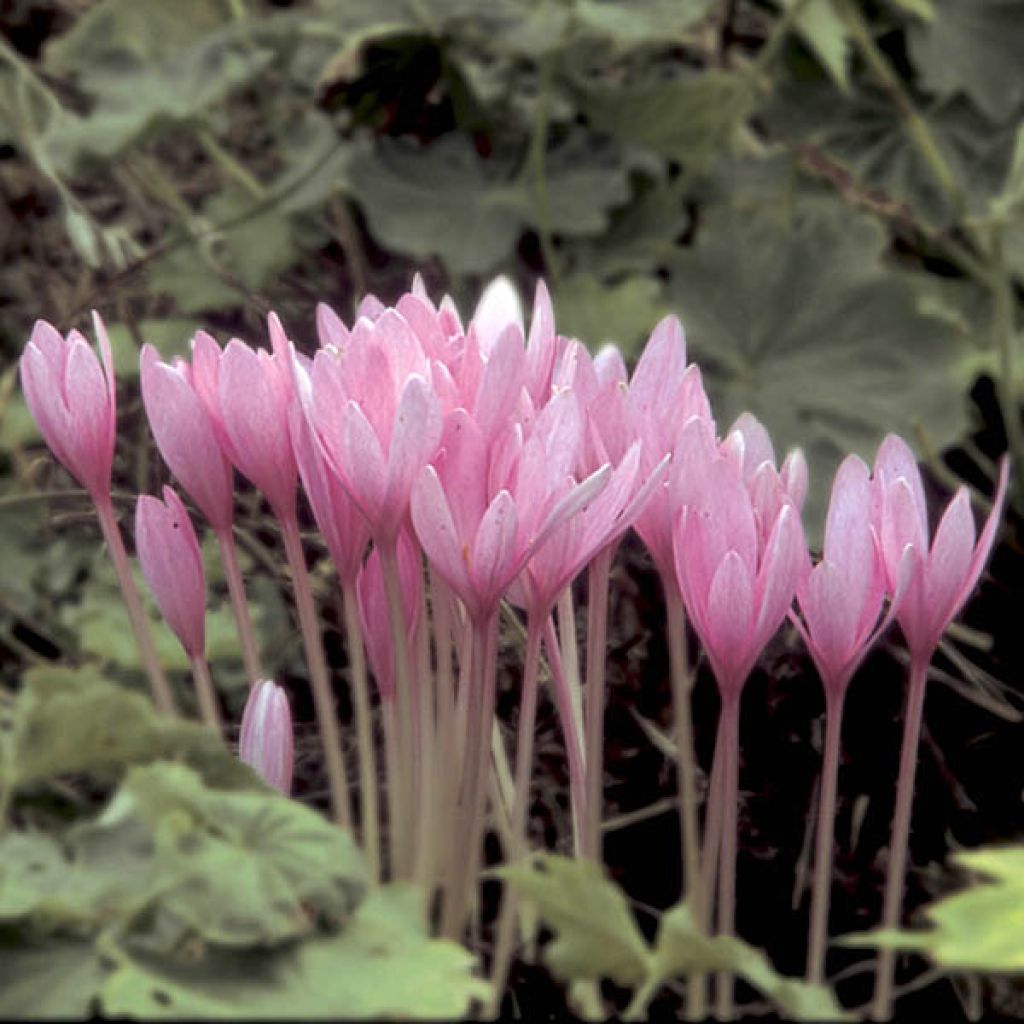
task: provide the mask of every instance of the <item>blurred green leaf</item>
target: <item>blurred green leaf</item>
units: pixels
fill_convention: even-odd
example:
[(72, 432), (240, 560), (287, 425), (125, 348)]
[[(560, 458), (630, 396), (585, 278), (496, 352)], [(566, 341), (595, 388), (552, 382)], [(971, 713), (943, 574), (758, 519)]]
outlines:
[[(855, 187), (883, 192), (874, 198), (893, 207), (895, 214), (899, 203), (907, 204), (911, 216), (938, 227), (950, 226), (959, 216), (910, 136), (891, 98), (877, 91), (858, 91), (842, 99), (827, 85), (792, 80), (782, 85), (764, 115), (771, 133), (798, 147), (814, 146), (852, 176)], [(972, 212), (984, 212), (990, 199), (1003, 186), (1013, 136), (1007, 131), (995, 130), (965, 101), (954, 101), (923, 115)], [(843, 188), (847, 182), (836, 181)]]
[[(234, 90), (265, 72), (275, 57), (273, 49), (257, 46), (239, 25), (231, 25), (207, 35), (171, 34), (171, 38), (196, 38), (191, 44), (180, 49), (153, 42), (159, 55), (146, 60), (125, 58), (105, 61), (83, 55), (82, 86), (95, 101), (87, 117), (69, 114), (56, 120), (41, 141), (55, 166), (66, 171), (75, 170), (83, 157), (108, 158), (115, 156), (159, 122), (190, 121), (224, 99)], [(150, 46), (149, 39), (140, 49)]]
[(0, 935), (0, 1014), (4, 1019), (61, 1020), (83, 1020), (95, 1018), (94, 1001), (105, 974), (91, 942), (68, 940), (26, 941)]
[(465, 1017), (472, 999), (485, 999), (489, 988), (472, 974), (474, 957), (457, 944), (427, 937), (420, 891), (409, 886), (397, 884), (371, 890), (340, 935), (310, 939), (277, 952), (251, 950), (244, 954), (208, 948), (198, 957), (153, 957), (127, 947), (105, 947), (117, 965), (101, 994), (105, 1014), (146, 1019), (202, 1018), (207, 1019), (455, 1019)]
[(621, 890), (606, 877), (603, 867), (588, 859), (573, 859), (539, 852), (527, 861), (502, 868), (496, 873), (537, 905), (541, 919), (557, 934), (543, 954), (551, 970), (562, 980), (596, 980), (607, 978), (622, 986), (635, 986), (644, 980), (650, 969), (650, 953)]
[(130, 769), (119, 794), (154, 829), (156, 840), (156, 886), (161, 907), (211, 943), (227, 946), (251, 946), (277, 943), (311, 933), (318, 914), (325, 914), (336, 924), (345, 918), (362, 897), (367, 882), (362, 858), (350, 835), (304, 805), (265, 791), (225, 792), (205, 787), (196, 772), (180, 764), (160, 763)]
[(72, 669), (56, 666), (35, 668), (26, 673), (15, 706), (9, 758), (2, 771), (5, 784), (20, 785), (36, 780), (77, 772), (116, 774), (132, 763), (146, 763), (166, 757), (182, 756), (212, 782), (228, 787), (260, 787), (256, 775), (231, 755), (218, 736), (204, 726), (160, 717), (146, 698), (100, 678), (94, 669)]
[(45, 59), (48, 69), (57, 73), (95, 71), (106, 65), (121, 66), (130, 65), (143, 66), (159, 60), (192, 43), (226, 23), (229, 13), (226, 5), (216, 0), (176, 0), (172, 5), (160, 0), (101, 0), (87, 7), (63, 35), (51, 39), (46, 46)]
[(414, 256), (425, 257), (436, 254), (456, 273), (487, 273), (509, 256), (521, 229), (521, 195), (514, 184), (495, 175), (492, 167), (478, 157), (464, 138), (450, 134), (423, 148), (388, 140), (355, 153), (348, 168), (352, 192), (364, 208), (374, 235), (385, 245)]
[(763, 953), (735, 938), (703, 935), (696, 927), (688, 907), (679, 903), (662, 916), (653, 953), (652, 979), (660, 983), (697, 971), (708, 972), (722, 969), (730, 971), (748, 982), (774, 1003), (787, 1020), (844, 1020), (844, 1015), (831, 990), (826, 987), (786, 978), (775, 971)]
[(1019, 112), (1024, 101), (1024, 77), (1020, 73), (1020, 55), (1024, 48), (1024, 20), (1018, 0), (934, 0), (935, 17), (926, 24), (914, 23), (909, 28), (910, 55), (928, 89), (942, 97), (963, 92), (992, 120), (1003, 124)]
[(951, 370), (956, 347), (947, 324), (919, 313), (913, 291), (882, 262), (887, 240), (880, 224), (870, 216), (854, 213), (835, 200), (805, 200), (792, 210), (763, 208), (755, 213), (724, 207), (710, 211), (693, 248), (678, 254), (667, 293), (686, 326), (691, 352), (701, 365), (717, 416), (723, 427), (747, 409), (763, 420), (779, 447), (802, 446), (811, 467), (811, 487), (805, 519), (813, 536), (817, 534), (833, 471), (851, 450), (869, 459), (886, 431), (898, 431), (911, 438), (920, 425), (939, 449), (960, 437), (965, 425), (965, 404)]
[(788, 9), (798, 2), (803, 4), (796, 18), (796, 27), (800, 35), (810, 47), (834, 82), (844, 91), (849, 87), (848, 65), (850, 42), (845, 23), (835, 9), (834, 0), (781, 0), (782, 5)]
[(755, 111), (758, 99), (756, 87), (749, 75), (726, 71), (706, 70), (692, 75), (667, 78), (650, 73), (645, 80), (607, 86), (589, 86), (580, 97), (584, 111), (597, 129), (611, 133), (623, 141), (647, 147), (659, 154), (691, 166), (703, 167), (733, 143), (737, 128)]
[(975, 875), (974, 883), (964, 890), (934, 902), (923, 910), (932, 927), (926, 931), (880, 931), (846, 936), (839, 942), (846, 946), (908, 950), (926, 954), (941, 968), (952, 971), (1024, 974), (1024, 845), (1010, 845), (957, 852), (952, 857), (953, 862)]

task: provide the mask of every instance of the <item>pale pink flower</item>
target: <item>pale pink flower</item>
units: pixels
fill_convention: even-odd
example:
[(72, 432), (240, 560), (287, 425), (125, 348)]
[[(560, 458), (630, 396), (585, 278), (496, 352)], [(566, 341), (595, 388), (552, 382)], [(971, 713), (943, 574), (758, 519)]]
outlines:
[(136, 547), (143, 574), (152, 592), (162, 616), (178, 638), (190, 659), (202, 657), (205, 647), (205, 613), (206, 591), (204, 569), (198, 540), (184, 504), (171, 487), (163, 487), (163, 500), (147, 495), (140, 496), (136, 505), (135, 528)]
[(105, 326), (98, 314), (93, 312), (93, 323), (99, 346), (102, 364), (81, 332), (73, 330), (64, 338), (50, 323), (38, 320), (20, 360), (21, 382), (26, 401), (44, 439), (54, 455), (97, 502), (109, 498), (116, 429), (116, 398), (112, 354)]
[(239, 742), (239, 757), (259, 774), (267, 784), (286, 796), (290, 795), (294, 766), (294, 744), (292, 720), (287, 697), (283, 689), (271, 680), (265, 679), (259, 681), (252, 687), (244, 709)]

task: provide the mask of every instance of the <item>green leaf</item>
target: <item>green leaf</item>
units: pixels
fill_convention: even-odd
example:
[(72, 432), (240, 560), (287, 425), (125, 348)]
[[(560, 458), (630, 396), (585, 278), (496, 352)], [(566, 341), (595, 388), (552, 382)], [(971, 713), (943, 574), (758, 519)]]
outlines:
[(153, 880), (153, 846), (151, 833), (136, 820), (122, 817), (112, 820), (109, 810), (97, 820), (73, 827), (63, 844), (45, 833), (10, 832), (0, 842), (0, 920), (15, 922), (31, 917), (35, 924), (49, 931), (56, 929), (80, 933), (134, 913), (150, 893)]
[(615, 343), (625, 354), (635, 353), (654, 325), (667, 311), (662, 298), (660, 283), (655, 277), (632, 276), (610, 284), (591, 274), (582, 273), (566, 279), (559, 284), (555, 298), (560, 330), (566, 335), (583, 339), (594, 352), (605, 342)]
[(625, 142), (645, 146), (659, 154), (691, 166), (703, 167), (733, 143), (737, 130), (751, 115), (757, 106), (758, 94), (750, 75), (712, 69), (688, 76), (665, 77), (651, 74), (643, 80), (608, 86), (587, 85), (580, 97), (582, 108), (595, 128), (608, 132)]
[(437, 254), (454, 273), (487, 273), (509, 256), (521, 229), (521, 199), (515, 186), (494, 176), (490, 167), (474, 153), (467, 139), (452, 135), (442, 137), (423, 150), (404, 143), (384, 140), (374, 149), (365, 148), (355, 153), (348, 168), (352, 191), (365, 210), (373, 234), (386, 246), (421, 258)]
[(350, 835), (305, 806), (263, 790), (226, 792), (205, 787), (196, 772), (178, 764), (160, 763), (131, 769), (123, 782), (120, 798), (153, 827), (156, 839), (157, 888), (161, 907), (211, 943), (235, 947), (276, 943), (308, 934), (321, 913), (336, 923), (344, 919), (363, 896), (366, 884), (365, 865)]
[(688, 907), (680, 903), (662, 916), (653, 955), (652, 982), (660, 983), (694, 971), (709, 972), (721, 969), (728, 970), (747, 981), (772, 1001), (787, 1019), (804, 1020), (843, 1020), (844, 1016), (832, 992), (824, 986), (809, 984), (779, 975), (761, 952), (734, 938), (705, 936), (697, 930)]
[(928, 22), (932, 21), (935, 16), (934, 0), (889, 0), (893, 5)]
[(153, 957), (124, 947), (104, 948), (116, 961), (116, 970), (102, 989), (103, 1012), (146, 1019), (204, 1018), (209, 1019), (372, 1019), (376, 1018), (457, 1019), (465, 1016), (473, 999), (484, 999), (489, 988), (473, 975), (474, 957), (457, 944), (427, 937), (420, 892), (408, 886), (398, 884), (371, 890), (340, 935), (311, 939), (275, 952), (252, 950), (244, 954), (208, 948), (198, 957)]
[(91, 942), (60, 940), (31, 943), (0, 935), (0, 1017), (9, 1020), (20, 1019), (43, 1020), (82, 1020), (95, 1018), (94, 1003), (105, 974)]
[(848, 68), (850, 42), (845, 23), (836, 11), (833, 0), (780, 0), (786, 9), (801, 1), (803, 5), (796, 18), (796, 27), (801, 37), (805, 40), (835, 83), (844, 91), (849, 87)]
[[(85, 63), (80, 77), (82, 88), (95, 100), (87, 117), (68, 114), (52, 123), (41, 142), (50, 160), (60, 169), (72, 172), (84, 157), (107, 159), (121, 152), (159, 122), (191, 121), (266, 70), (274, 59), (274, 50), (254, 45), (242, 26), (230, 25), (204, 36), (184, 48), (156, 46), (159, 55), (145, 61), (134, 56)], [(139, 49), (149, 48), (149, 41)]]
[(178, 0), (172, 5), (159, 0), (102, 0), (88, 7), (65, 34), (51, 39), (46, 46), (45, 62), (48, 69), (57, 73), (72, 71), (87, 72), (105, 64), (142, 66), (161, 59), (194, 42), (226, 22), (229, 11), (217, 0)]
[[(938, 227), (948, 227), (961, 216), (937, 181), (934, 173), (913, 142), (891, 98), (878, 91), (857, 91), (842, 99), (828, 84), (791, 80), (781, 85), (763, 117), (773, 136), (799, 147), (813, 146), (839, 167), (827, 175), (842, 189), (856, 194), (857, 190), (869, 193), (868, 197), (899, 216), (901, 203), (907, 206), (910, 217)], [(968, 212), (983, 213), (1003, 185), (1013, 139), (1009, 130), (993, 130), (991, 125), (966, 102), (959, 99), (922, 114), (942, 155), (964, 195)], [(845, 172), (853, 177), (852, 183), (842, 179)]]
[(599, 35), (623, 48), (654, 44), (671, 43), (688, 30), (693, 28), (706, 18), (714, 6), (714, 0), (635, 0), (626, 6), (616, 0), (576, 0), (573, 6), (573, 14), (582, 32)]
[(951, 858), (955, 863), (980, 877), (967, 889), (936, 901), (925, 908), (924, 915), (932, 926), (927, 932), (881, 931), (844, 937), (842, 945), (900, 949), (925, 953), (939, 966), (947, 970), (1024, 974), (1024, 845), (990, 847), (957, 853)]
[(643, 981), (650, 968), (650, 953), (621, 890), (607, 879), (601, 866), (589, 860), (579, 860), (548, 854), (537, 854), (527, 861), (500, 869), (496, 873), (534, 902), (543, 921), (557, 934), (545, 951), (545, 960), (553, 972), (562, 980), (594, 980), (608, 978), (620, 985), (633, 986)]
[(365, 147), (353, 155), (348, 171), (352, 193), (364, 207), (373, 233), (388, 247), (417, 257), (440, 256), (453, 273), (485, 274), (510, 257), (523, 228), (545, 222), (550, 230), (572, 236), (600, 234), (607, 226), (611, 208), (629, 197), (628, 168), (614, 147), (575, 135), (547, 155), (543, 203), (534, 181), (516, 177), (507, 161), (478, 158), (466, 138), (450, 134), (421, 149), (400, 141), (383, 140), (373, 149)]
[(157, 714), (147, 698), (99, 678), (92, 669), (76, 670), (58, 667), (39, 667), (27, 672), (15, 703), (9, 762), (2, 771), (3, 783), (17, 785), (69, 773), (89, 772), (107, 775), (121, 771), (127, 766), (179, 755), (197, 768), (205, 777), (224, 786), (257, 788), (261, 785), (252, 771), (235, 759), (212, 731), (196, 724), (170, 720)]
[(942, 96), (964, 93), (992, 120), (1005, 124), (1018, 113), (1024, 100), (1024, 77), (1020, 73), (1020, 55), (1024, 47), (1024, 20), (1018, 0), (934, 0), (935, 16), (927, 25), (911, 25), (909, 32), (910, 54), (926, 88)]
[(920, 425), (939, 449), (960, 436), (965, 424), (965, 404), (951, 372), (956, 347), (948, 325), (919, 313), (913, 290), (882, 261), (887, 235), (872, 217), (852, 212), (836, 201), (806, 199), (791, 209), (763, 207), (756, 210), (710, 209), (693, 248), (681, 252), (673, 264), (668, 294), (685, 327), (693, 356), (700, 362), (717, 417), (724, 429), (743, 410), (750, 410), (765, 422), (780, 452), (794, 445), (803, 447), (811, 468), (811, 489), (804, 519), (813, 534), (821, 520), (834, 469), (851, 450), (869, 459), (886, 431), (897, 431), (911, 438)]

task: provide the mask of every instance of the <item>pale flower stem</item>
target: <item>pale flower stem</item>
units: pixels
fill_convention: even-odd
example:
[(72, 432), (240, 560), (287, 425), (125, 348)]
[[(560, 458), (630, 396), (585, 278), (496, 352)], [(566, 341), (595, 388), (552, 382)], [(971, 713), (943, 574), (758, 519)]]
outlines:
[(558, 607), (558, 633), (560, 641), (560, 654), (569, 693), (573, 727), (578, 738), (582, 755), (583, 748), (583, 713), (582, 680), (577, 639), (576, 620), (571, 587), (566, 587), (559, 598)]
[(396, 861), (396, 852), (404, 841), (404, 833), (407, 823), (401, 800), (401, 793), (397, 780), (401, 769), (397, 735), (397, 721), (398, 717), (395, 698), (382, 699), (382, 718), (385, 747), (385, 787), (387, 803), (388, 829), (388, 878), (393, 881), (399, 877)]
[(229, 526), (216, 532), (217, 539), (233, 612), (241, 646), (246, 675), (251, 686), (264, 677), (256, 639), (237, 555), (237, 550), (232, 530)]
[[(534, 737), (536, 719), (540, 642), (540, 631), (534, 615), (528, 617), (526, 647), (517, 735), (514, 794), (512, 807), (511, 844), (507, 860), (513, 864), (525, 855), (527, 848), (526, 832), (530, 800)], [(511, 886), (505, 885), (491, 975), (492, 996), (491, 1011), (495, 1016), (499, 1012), (511, 962), (516, 932), (517, 898)]]
[[(896, 929), (900, 923), (905, 882), (910, 826), (919, 743), (930, 658), (913, 657), (911, 661), (903, 737), (900, 758), (896, 805), (891, 837), (884, 902), (882, 928), (886, 930)], [(892, 1015), (893, 993), (896, 952), (884, 949), (879, 952), (874, 996), (871, 1009), (871, 1020), (888, 1021)]]
[(430, 662), (429, 638), (425, 592), (421, 588), (420, 627), (417, 633), (417, 693), (418, 697), (417, 726), (421, 756), (417, 784), (418, 820), (419, 830), (416, 842), (414, 876), (427, 895), (432, 891), (438, 855), (436, 850), (438, 774), (436, 738), (436, 686)]
[[(723, 738), (725, 742), (722, 769), (722, 826), (718, 886), (718, 936), (728, 938), (734, 936), (737, 850), (739, 727), (739, 697), (737, 693), (723, 700), (722, 713), (724, 724)], [(716, 1015), (719, 1020), (727, 1021), (733, 1019), (734, 1005), (732, 972), (718, 971), (716, 983)]]
[(138, 590), (132, 574), (127, 554), (111, 501), (108, 497), (94, 500), (102, 533), (113, 564), (143, 665), (148, 676), (155, 706), (161, 713), (173, 716), (177, 715), (173, 694), (159, 659)]
[(613, 550), (610, 546), (602, 550), (591, 563), (588, 573), (588, 608), (584, 729), (585, 739), (586, 795), (584, 814), (583, 855), (598, 862), (602, 859), (603, 759), (608, 611), (608, 589)]
[(294, 516), (279, 517), (286, 555), (292, 577), (293, 589), (309, 674), (318, 728), (324, 751), (332, 811), (336, 822), (347, 829), (351, 826), (351, 813), (345, 766), (342, 752), (340, 730), (336, 716), (333, 696), (309, 577), (297, 522)]
[(447, 884), (446, 870), (451, 861), (450, 842), (453, 829), (453, 811), (456, 800), (459, 757), (455, 742), (456, 716), (455, 682), (452, 663), (453, 647), (451, 593), (433, 568), (429, 566), (431, 621), (437, 669), (436, 687), (437, 717), (434, 806), (432, 812), (436, 819), (434, 830), (435, 849), (434, 854), (435, 883), (446, 889)]
[(215, 689), (207, 661), (203, 655), (199, 655), (191, 659), (191, 667), (202, 721), (220, 734), (224, 731), (220, 713)]
[(395, 765), (398, 775), (389, 782), (399, 787), (401, 806), (408, 817), (400, 831), (396, 832), (392, 821), (393, 834), (398, 841), (392, 855), (392, 866), (400, 879), (411, 879), (414, 869), (414, 840), (418, 833), (417, 812), (414, 785), (420, 757), (418, 732), (414, 727), (415, 698), (406, 619), (403, 605), (401, 580), (396, 545), (379, 546), (383, 576), (387, 597), (390, 634), (394, 657), (395, 683), (395, 705), (397, 712), (399, 763)]
[(459, 797), (459, 809), (454, 848), (451, 897), (443, 909), (442, 935), (456, 940), (462, 935), (478, 881), (476, 869), (479, 861), (479, 846), (482, 839), (483, 807), (486, 791), (485, 776), (490, 766), (490, 729), (495, 697), (497, 650), (497, 615), (490, 615), (485, 620), (473, 622), (467, 744)]
[(825, 736), (816, 839), (814, 876), (810, 917), (806, 977), (809, 983), (821, 984), (824, 980), (831, 883), (832, 879), (835, 820), (841, 734), (845, 689), (834, 696), (826, 692)]
[[(700, 878), (699, 831), (696, 786), (696, 769), (691, 710), (693, 680), (689, 668), (686, 635), (686, 617), (682, 602), (672, 583), (665, 583), (666, 614), (676, 753), (677, 777), (680, 811), (681, 867), (684, 900), (688, 902), (696, 922), (704, 919), (701, 906), (703, 895)], [(701, 973), (691, 973), (687, 988), (687, 1014), (692, 1019), (701, 1019), (704, 1015), (706, 995), (706, 976)]]
[(699, 913), (694, 916), (701, 930), (708, 932), (714, 907), (722, 829), (722, 764), (725, 742), (723, 738), (724, 726), (720, 716), (716, 737), (716, 745), (708, 787), (707, 810), (700, 866), (700, 888)]
[(581, 848), (581, 818), (585, 805), (585, 771), (582, 754), (580, 733), (577, 729), (573, 712), (570, 686), (563, 668), (559, 646), (551, 617), (545, 621), (543, 638), (548, 662), (553, 678), (555, 702), (562, 728), (567, 755), (570, 782), (574, 851), (578, 854)]
[(360, 834), (372, 882), (377, 883), (381, 878), (380, 825), (377, 786), (376, 755), (374, 744), (372, 715), (367, 668), (359, 617), (357, 596), (354, 583), (349, 581), (342, 584), (342, 606), (350, 670), (357, 744), (360, 791)]

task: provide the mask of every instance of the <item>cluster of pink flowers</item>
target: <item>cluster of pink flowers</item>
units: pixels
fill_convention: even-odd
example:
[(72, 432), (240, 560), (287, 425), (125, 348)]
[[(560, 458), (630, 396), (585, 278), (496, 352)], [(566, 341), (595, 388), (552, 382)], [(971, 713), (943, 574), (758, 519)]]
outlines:
[[(737, 708), (745, 681), (769, 641), (788, 617), (805, 640), (835, 711), (856, 668), (892, 618), (898, 620), (921, 678), (945, 628), (967, 601), (992, 546), (1006, 484), (1004, 463), (992, 514), (978, 539), (966, 489), (952, 499), (931, 541), (920, 473), (909, 447), (895, 435), (882, 442), (873, 469), (851, 454), (836, 472), (821, 557), (813, 564), (800, 520), (808, 469), (799, 450), (778, 464), (767, 430), (747, 413), (721, 435), (675, 316), (657, 324), (631, 376), (615, 347), (595, 353), (558, 333), (547, 289), (538, 284), (528, 330), (513, 286), (501, 278), (488, 287), (467, 324), (449, 297), (435, 305), (418, 279), (392, 308), (367, 296), (350, 327), (325, 304), (316, 309), (319, 346), (312, 358), (298, 350), (271, 314), (269, 351), (232, 338), (223, 348), (205, 331), (194, 336), (190, 358), (165, 362), (147, 345), (141, 356), (141, 393), (158, 448), (178, 483), (215, 532), (227, 560), (232, 556), (233, 468), (266, 497), (288, 543), (300, 481), (346, 595), (354, 595), (363, 640), (397, 750), (416, 751), (393, 830), (415, 815), (417, 776), (443, 743), (454, 744), (462, 770), (451, 800), (474, 823), (490, 759), (497, 616), (502, 599), (522, 608), (543, 637), (555, 675), (571, 674), (560, 615), (561, 646), (553, 636), (552, 615), (573, 580), (613, 548), (632, 526), (657, 566), (670, 608), (681, 603), (706, 652), (722, 696), (721, 758), (717, 757), (712, 791), (720, 801), (719, 850), (719, 929), (730, 932), (735, 793)], [(26, 399), (52, 452), (98, 503), (108, 501), (115, 437), (114, 381), (104, 327), (96, 317), (103, 366), (77, 330), (63, 338), (49, 323), (37, 323), (20, 365)], [(144, 573), (164, 616), (194, 662), (203, 659), (205, 586), (198, 542), (182, 501), (167, 487), (163, 499), (139, 498), (135, 540)], [(271, 724), (287, 717), (287, 703), (273, 684), (258, 685), (243, 728), (243, 747), (273, 784), (288, 791), (291, 731)], [(237, 573), (228, 572), (252, 682), (258, 682), (259, 662)], [(601, 766), (584, 765), (571, 685), (562, 706), (567, 743), (591, 777)], [(417, 874), (430, 825), (411, 826), (409, 860), (395, 871)], [(447, 694), (436, 681), (452, 674), (451, 651), (457, 656), (459, 682)]]

